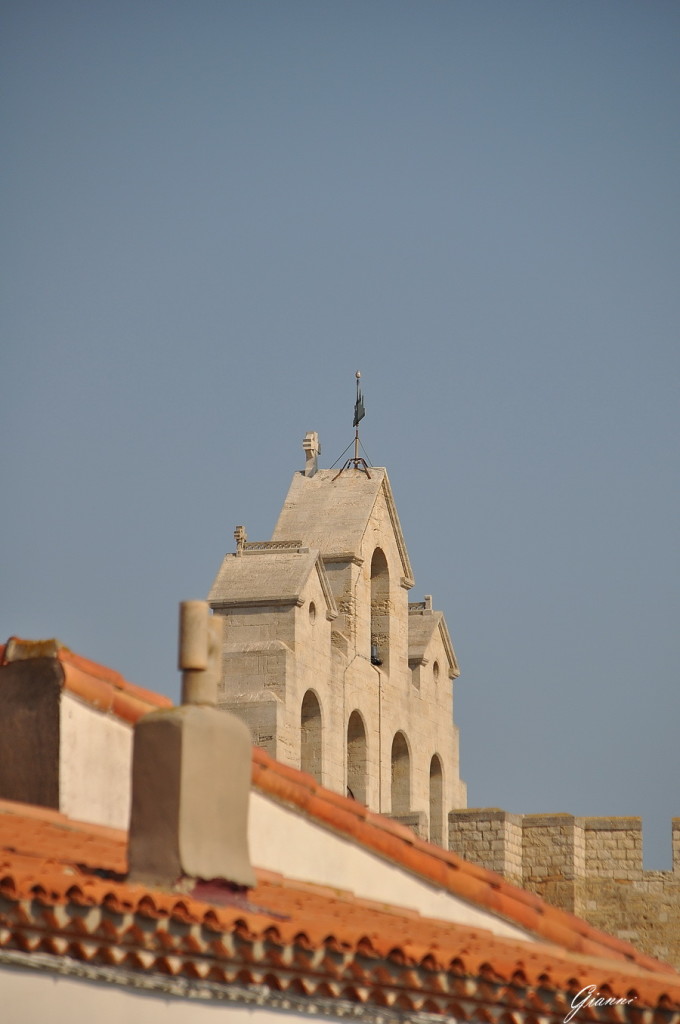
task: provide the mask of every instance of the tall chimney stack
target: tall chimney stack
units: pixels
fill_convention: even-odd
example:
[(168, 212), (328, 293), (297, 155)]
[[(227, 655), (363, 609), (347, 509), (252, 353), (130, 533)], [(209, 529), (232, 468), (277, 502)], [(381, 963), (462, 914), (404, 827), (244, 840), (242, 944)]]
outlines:
[(248, 729), (237, 717), (216, 708), (218, 680), (221, 672), (222, 618), (211, 615), (207, 602), (191, 601), (180, 604), (179, 666), (183, 673), (181, 706), (148, 714), (135, 725), (132, 776), (132, 801), (129, 848), (129, 878), (147, 883), (184, 888), (194, 880), (220, 880), (242, 888), (255, 885), (255, 879), (248, 853), (247, 824), (251, 771), (251, 743)]

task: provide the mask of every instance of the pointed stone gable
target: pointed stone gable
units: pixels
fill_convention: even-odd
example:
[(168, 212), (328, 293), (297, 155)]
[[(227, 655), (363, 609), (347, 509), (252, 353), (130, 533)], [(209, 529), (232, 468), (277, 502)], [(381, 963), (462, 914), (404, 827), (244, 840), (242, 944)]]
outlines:
[(460, 672), (443, 612), (425, 608), (425, 602), (409, 605), (409, 665), (425, 664), (436, 659), (436, 646), (439, 641), (446, 657), (447, 673), (450, 679), (458, 678)]
[(446, 840), (448, 811), (466, 806), (466, 788), (459, 775), (458, 732), (453, 722), (451, 680), (460, 674), (443, 613), (407, 601), (414, 579), (386, 469), (370, 467), (295, 473), (270, 541), (249, 543), (242, 528), (236, 532), (237, 552), (225, 557), (209, 595), (212, 609), (224, 618), (223, 671), (219, 702), (247, 722), (254, 742), (278, 760), (312, 774), (317, 782), (410, 825), (420, 836), (442, 844)]
[(319, 470), (311, 479), (299, 473), (294, 476), (272, 536), (274, 542), (290, 537), (301, 537), (304, 544), (319, 550), (325, 561), (362, 556), (367, 528), (380, 498), (384, 501), (401, 564), (401, 573), (406, 587), (413, 587), (413, 575), (387, 472), (383, 467), (370, 469), (370, 478), (361, 470), (349, 469), (339, 474), (334, 470)]
[(311, 574), (315, 574), (324, 594), (325, 612), (329, 619), (333, 619), (338, 615), (323, 564), (317, 552), (301, 546), (287, 547), (265, 542), (260, 544), (245, 544), (243, 554), (227, 554), (224, 559), (209, 593), (208, 599), (214, 608), (266, 606), (304, 603), (304, 593)]

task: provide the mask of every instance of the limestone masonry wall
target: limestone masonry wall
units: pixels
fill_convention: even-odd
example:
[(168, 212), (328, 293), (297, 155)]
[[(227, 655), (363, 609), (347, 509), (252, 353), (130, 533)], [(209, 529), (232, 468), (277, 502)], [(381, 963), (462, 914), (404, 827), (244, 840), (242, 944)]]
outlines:
[(320, 783), (373, 809), (405, 820), (420, 836), (444, 846), (447, 840), (448, 810), (466, 805), (466, 788), (459, 771), (459, 734), (453, 719), (453, 681), (460, 674), (444, 614), (433, 608), (431, 595), (418, 602), (408, 602), (413, 576), (386, 470), (372, 466), (369, 473), (355, 467), (343, 470), (311, 470), (295, 474), (270, 541), (248, 541), (244, 526), (234, 529), (235, 551), (225, 554), (210, 591), (210, 606), (223, 621), (223, 671), (217, 703), (247, 722), (254, 742), (279, 760), (310, 773)]
[(639, 817), (576, 817), (566, 814), (544, 815), (516, 815), (497, 809), (470, 809), (449, 812), (449, 848), (462, 856), (501, 874), (509, 880), (582, 917), (595, 926), (630, 942), (642, 950), (680, 968), (680, 817), (672, 820), (673, 868), (669, 871), (644, 871), (642, 857), (642, 825)]
[(513, 815), (498, 809), (466, 810), (467, 791), (460, 777), (458, 729), (453, 719), (453, 683), (460, 673), (444, 614), (433, 607), (432, 595), (409, 602), (414, 580), (386, 469), (347, 464), (342, 471), (317, 469), (318, 436), (310, 431), (304, 439), (305, 470), (295, 473), (270, 541), (248, 541), (244, 526), (234, 529), (235, 551), (225, 555), (208, 596), (213, 612), (223, 618), (223, 674), (217, 703), (246, 721), (254, 741), (278, 760), (306, 771), (322, 784), (412, 828), (422, 838), (451, 849), (573, 913), (680, 968), (680, 818), (673, 821), (673, 872), (644, 872), (639, 818), (576, 818), (570, 815)]

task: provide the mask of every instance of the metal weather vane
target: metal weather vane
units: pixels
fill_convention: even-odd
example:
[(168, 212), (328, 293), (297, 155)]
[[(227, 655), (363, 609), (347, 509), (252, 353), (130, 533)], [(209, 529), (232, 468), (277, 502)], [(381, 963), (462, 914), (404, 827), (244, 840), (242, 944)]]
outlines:
[(370, 474), (366, 460), (359, 455), (359, 424), (365, 415), (365, 411), (362, 391), (361, 386), (361, 373), (357, 370), (355, 375), (356, 381), (356, 397), (354, 409), (354, 413), (353, 426), (355, 430), (354, 445), (354, 456), (346, 461), (334, 478), (335, 480), (344, 471), (351, 467), (361, 470), (370, 478)]

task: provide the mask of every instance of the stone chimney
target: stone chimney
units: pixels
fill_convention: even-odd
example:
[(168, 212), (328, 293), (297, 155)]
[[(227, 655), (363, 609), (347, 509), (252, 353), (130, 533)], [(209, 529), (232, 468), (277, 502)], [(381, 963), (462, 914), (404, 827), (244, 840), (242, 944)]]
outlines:
[(136, 724), (134, 738), (129, 855), (130, 878), (150, 884), (185, 887), (194, 880), (219, 880), (240, 887), (249, 887), (256, 884), (248, 853), (247, 822), (251, 772), (251, 747), (249, 730), (238, 718), (216, 708), (218, 678), (220, 673), (223, 620), (212, 616), (206, 601), (189, 601), (180, 606), (179, 668), (183, 671), (182, 706), (149, 714)]
[(60, 713), (64, 683), (64, 670), (58, 658), (59, 644), (57, 640), (29, 641), (11, 637), (6, 644), (0, 676), (0, 698), (2, 702), (2, 714), (0, 718), (0, 748), (4, 756), (0, 757), (0, 797), (63, 810), (60, 804), (61, 777), (63, 773)]
[(133, 723), (145, 714), (173, 704), (167, 698), (131, 684), (118, 673), (71, 651), (56, 639), (31, 640), (12, 637), (0, 649), (0, 797), (53, 808), (75, 819), (127, 830), (130, 814), (130, 771)]

